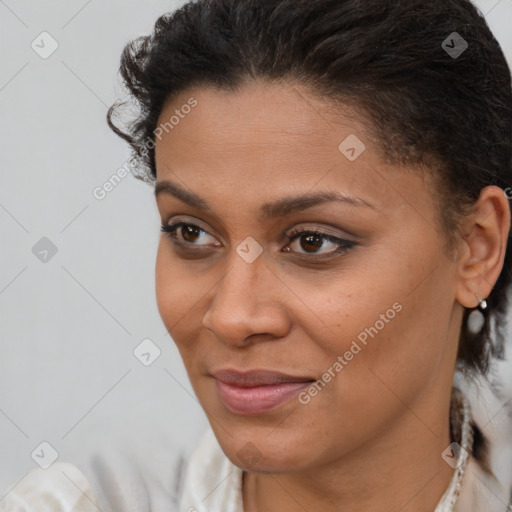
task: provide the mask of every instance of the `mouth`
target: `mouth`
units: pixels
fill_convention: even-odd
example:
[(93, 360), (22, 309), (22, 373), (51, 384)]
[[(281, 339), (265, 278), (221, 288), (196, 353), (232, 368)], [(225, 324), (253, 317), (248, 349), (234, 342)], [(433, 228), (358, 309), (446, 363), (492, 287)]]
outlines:
[(251, 415), (260, 414), (277, 408), (317, 380), (309, 376), (295, 376), (269, 370), (254, 370), (243, 372), (231, 369), (225, 369), (212, 372), (211, 376), (215, 378), (218, 392), (226, 408), (235, 414), (244, 415)]

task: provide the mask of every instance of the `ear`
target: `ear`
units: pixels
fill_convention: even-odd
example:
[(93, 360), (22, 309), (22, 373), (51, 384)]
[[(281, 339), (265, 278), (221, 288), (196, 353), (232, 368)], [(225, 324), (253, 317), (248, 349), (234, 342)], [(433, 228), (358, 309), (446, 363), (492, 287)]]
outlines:
[(461, 227), (463, 240), (458, 262), (457, 277), (456, 298), (461, 305), (468, 308), (475, 308), (478, 304), (477, 294), (481, 299), (486, 299), (490, 294), (502, 270), (504, 261), (511, 219), (510, 208), (507, 196), (503, 190), (496, 186), (489, 186), (483, 189), (471, 213), (465, 219)]

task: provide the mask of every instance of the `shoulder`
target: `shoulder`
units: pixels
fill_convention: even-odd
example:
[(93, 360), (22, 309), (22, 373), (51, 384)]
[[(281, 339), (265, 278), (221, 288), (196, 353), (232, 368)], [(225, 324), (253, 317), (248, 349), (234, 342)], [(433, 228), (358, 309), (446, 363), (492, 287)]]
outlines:
[(172, 446), (166, 445), (157, 450), (142, 451), (133, 449), (127, 449), (105, 448), (96, 452), (84, 467), (84, 471), (92, 485), (98, 498), (102, 512), (139, 512), (143, 510), (174, 512), (178, 510), (177, 506), (187, 460), (185, 450)]
[(469, 510), (476, 512), (506, 512), (511, 510), (509, 501), (511, 498), (510, 491), (502, 486), (498, 479), (484, 470), (475, 458), (470, 456), (464, 475), (461, 488), (460, 496), (454, 509), (455, 512), (465, 512)]
[(135, 446), (124, 443), (114, 443), (98, 446), (93, 453), (74, 459), (74, 463), (56, 461), (47, 469), (36, 468), (30, 471), (0, 494), (0, 512), (99, 512), (139, 512), (143, 511), (160, 512), (177, 512), (177, 505), (187, 463), (187, 454), (185, 449), (178, 447), (168, 440), (156, 439), (154, 443)]
[(46, 469), (36, 468), (27, 473), (15, 483), (11, 487), (0, 501), (0, 512), (98, 512), (97, 499), (90, 483), (82, 471), (72, 464), (65, 462), (56, 462)]

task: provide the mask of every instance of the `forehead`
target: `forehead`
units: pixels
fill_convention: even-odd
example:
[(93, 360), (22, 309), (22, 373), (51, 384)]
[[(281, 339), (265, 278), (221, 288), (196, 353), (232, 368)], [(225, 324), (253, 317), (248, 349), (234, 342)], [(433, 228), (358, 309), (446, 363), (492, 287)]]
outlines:
[(180, 134), (184, 137), (193, 134), (196, 142), (210, 148), (214, 141), (227, 144), (247, 147), (265, 144), (271, 147), (282, 142), (308, 143), (311, 147), (327, 147), (336, 131), (359, 132), (364, 130), (363, 120), (347, 107), (343, 111), (332, 102), (314, 96), (300, 84), (288, 82), (272, 82), (265, 80), (250, 80), (235, 91), (211, 87), (196, 87), (181, 93), (169, 101), (162, 110), (158, 124), (163, 125), (182, 110), (193, 97), (198, 103), (189, 113), (180, 116), (180, 122), (170, 130), (173, 134)]
[[(204, 192), (203, 197), (210, 196), (213, 190), (218, 197), (225, 199), (236, 193), (237, 197), (251, 196), (259, 199), (282, 196), (284, 192), (299, 194), (315, 189), (332, 190), (366, 199), (381, 209), (403, 202), (418, 203), (418, 194), (425, 195), (425, 183), (417, 180), (415, 173), (401, 173), (385, 164), (365, 127), (365, 121), (352, 110), (314, 96), (298, 84), (252, 81), (235, 91), (206, 87), (192, 88), (179, 94), (165, 105), (159, 118), (159, 126), (163, 127), (156, 142), (155, 154), (158, 179), (170, 179)], [(356, 158), (347, 158), (355, 155), (345, 152), (354, 148)], [(399, 179), (408, 183), (390, 183)]]

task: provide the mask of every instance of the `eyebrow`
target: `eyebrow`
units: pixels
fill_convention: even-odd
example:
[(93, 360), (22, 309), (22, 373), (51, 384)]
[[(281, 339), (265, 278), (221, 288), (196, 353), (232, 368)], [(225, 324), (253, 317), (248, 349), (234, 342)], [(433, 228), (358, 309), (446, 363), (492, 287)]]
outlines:
[[(271, 219), (291, 214), (295, 212), (330, 202), (340, 202), (355, 206), (376, 209), (374, 205), (361, 198), (333, 191), (319, 191), (319, 192), (287, 197), (271, 202), (264, 203), (260, 208), (260, 219), (268, 218)], [(162, 180), (156, 183), (154, 193), (156, 198), (161, 194), (168, 194), (173, 196), (185, 203), (193, 207), (213, 214), (213, 210), (207, 201), (196, 194), (190, 191), (184, 189), (172, 182), (167, 180)]]

